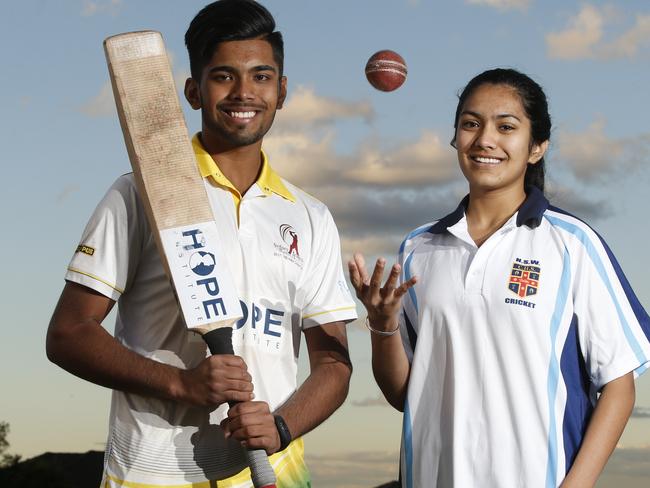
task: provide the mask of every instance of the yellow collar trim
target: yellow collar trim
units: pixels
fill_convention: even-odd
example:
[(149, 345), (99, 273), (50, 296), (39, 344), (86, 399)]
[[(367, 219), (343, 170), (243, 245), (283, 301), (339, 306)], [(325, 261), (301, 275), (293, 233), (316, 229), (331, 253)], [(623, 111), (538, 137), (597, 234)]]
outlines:
[[(268, 158), (262, 149), (262, 167), (256, 183), (265, 195), (269, 196), (272, 192), (290, 201), (295, 203), (296, 199), (294, 195), (289, 191), (278, 174), (273, 170), (268, 162)], [(204, 178), (210, 176), (219, 184), (227, 187), (237, 192), (233, 185), (221, 171), (212, 157), (203, 147), (197, 132), (192, 139), (192, 144), (199, 168), (201, 176)]]

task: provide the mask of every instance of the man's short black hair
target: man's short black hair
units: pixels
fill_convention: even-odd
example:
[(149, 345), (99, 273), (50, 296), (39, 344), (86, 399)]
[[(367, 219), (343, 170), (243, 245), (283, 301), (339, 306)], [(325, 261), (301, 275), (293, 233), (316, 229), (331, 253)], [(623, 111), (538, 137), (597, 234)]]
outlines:
[(189, 53), (191, 76), (199, 83), (203, 68), (208, 63), (218, 46), (221, 42), (238, 40), (261, 39), (268, 41), (272, 47), (274, 59), (278, 65), (280, 75), (282, 75), (284, 54), (282, 33), (275, 31), (275, 19), (265, 7), (253, 0), (218, 0), (204, 7), (193, 19), (185, 35), (185, 43)]

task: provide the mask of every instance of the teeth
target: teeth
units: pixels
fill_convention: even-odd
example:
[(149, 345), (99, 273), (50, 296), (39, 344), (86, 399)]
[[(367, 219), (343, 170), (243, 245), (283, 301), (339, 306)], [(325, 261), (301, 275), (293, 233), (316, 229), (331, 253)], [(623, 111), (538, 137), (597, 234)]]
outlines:
[(480, 163), (489, 164), (496, 164), (500, 163), (500, 159), (495, 158), (479, 157), (474, 157), (473, 159), (478, 162)]
[(247, 112), (228, 112), (231, 117), (244, 119), (247, 118), (251, 118), (255, 116), (255, 112), (254, 111), (251, 111)]

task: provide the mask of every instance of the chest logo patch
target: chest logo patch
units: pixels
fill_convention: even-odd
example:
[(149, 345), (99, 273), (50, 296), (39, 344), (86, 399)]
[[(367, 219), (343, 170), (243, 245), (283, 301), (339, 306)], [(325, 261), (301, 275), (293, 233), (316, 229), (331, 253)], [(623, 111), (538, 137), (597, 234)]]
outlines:
[(304, 264), (304, 261), (300, 254), (300, 237), (297, 231), (289, 224), (281, 224), (279, 227), (279, 233), (282, 240), (282, 244), (274, 243), (275, 250), (274, 255), (292, 263), (302, 269)]
[(541, 267), (538, 260), (527, 260), (516, 258), (511, 270), (508, 285), (508, 289), (517, 295), (522, 298), (536, 295), (538, 291), (541, 271)]
[(299, 258), (298, 240), (299, 240), (298, 234), (292, 226), (288, 224), (282, 224), (279, 229), (281, 235), (284, 242), (289, 245), (288, 252), (289, 255), (294, 255)]

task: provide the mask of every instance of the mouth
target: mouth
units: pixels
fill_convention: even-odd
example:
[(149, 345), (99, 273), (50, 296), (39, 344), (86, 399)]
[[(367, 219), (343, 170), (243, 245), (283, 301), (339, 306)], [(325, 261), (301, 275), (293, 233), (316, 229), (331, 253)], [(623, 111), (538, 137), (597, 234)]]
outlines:
[(244, 120), (251, 119), (255, 116), (257, 112), (255, 111), (225, 111), (226, 114), (233, 118), (240, 119)]
[(222, 104), (218, 104), (216, 108), (222, 114), (229, 120), (238, 125), (247, 124), (254, 120), (258, 114), (261, 114), (265, 108), (259, 104), (250, 104), (224, 103)]
[(475, 156), (470, 156), (470, 159), (476, 163), (484, 165), (495, 165), (499, 164), (504, 160), (501, 158), (492, 157), (473, 155)]
[(258, 110), (246, 109), (234, 109), (222, 108), (221, 111), (223, 113), (229, 118), (239, 123), (247, 123), (253, 120), (258, 113)]

